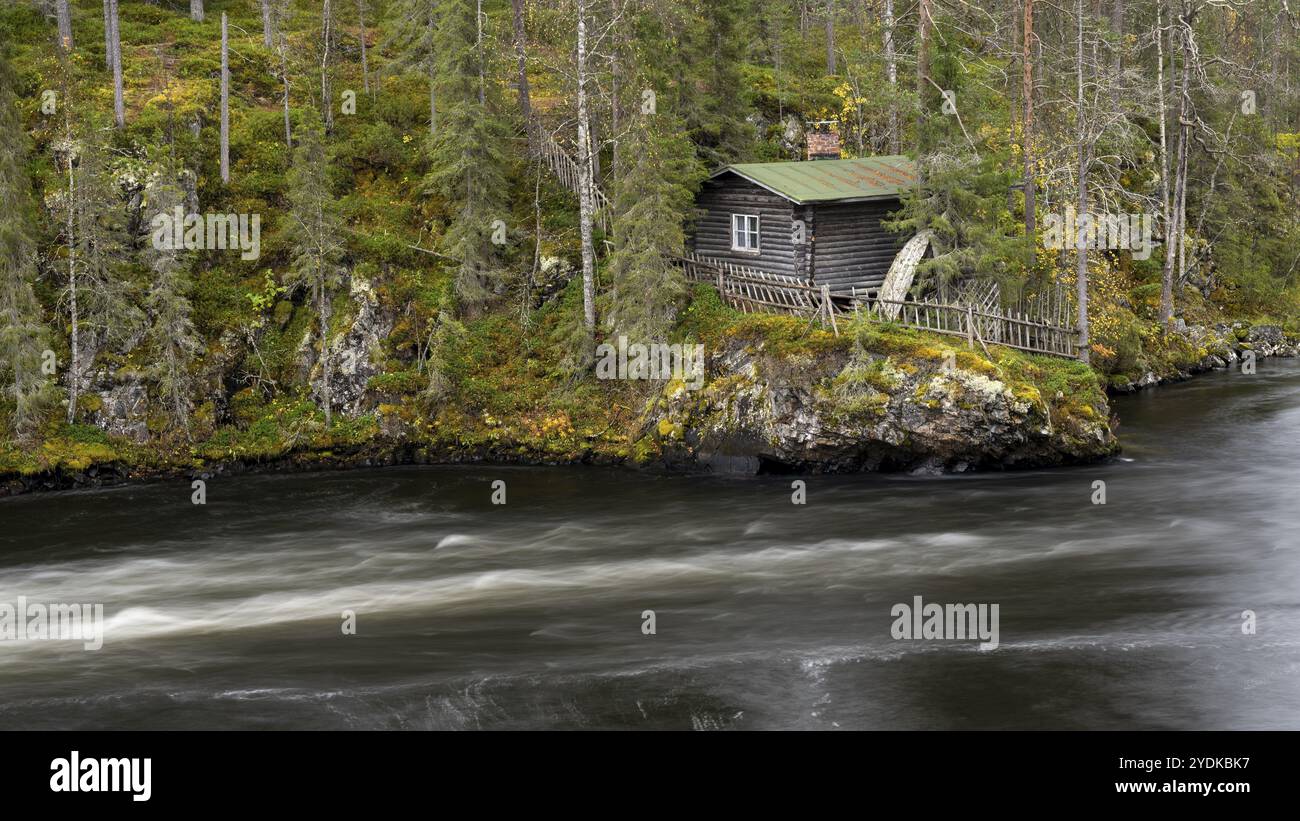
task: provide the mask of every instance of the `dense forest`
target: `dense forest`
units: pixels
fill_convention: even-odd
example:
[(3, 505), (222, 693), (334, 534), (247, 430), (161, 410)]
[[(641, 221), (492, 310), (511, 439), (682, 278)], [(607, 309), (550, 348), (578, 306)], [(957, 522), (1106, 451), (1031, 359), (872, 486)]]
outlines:
[[(1048, 420), (1107, 414), (1102, 390), (1185, 371), (1261, 325), (1300, 333), (1300, 8), (1285, 0), (529, 0), (4, 0), (0, 23), (0, 473), (19, 475), (121, 463), (160, 469), (363, 449), (376, 441), (401, 442), (431, 455), (645, 460), (683, 432), (651, 413), (675, 386), (594, 378), (595, 346), (614, 337), (703, 343), (710, 352), (739, 337), (795, 359), (840, 351), (826, 390), (858, 402), (845, 380), (876, 385), (915, 358), (942, 360), (945, 342), (870, 322), (835, 335), (797, 318), (738, 314), (677, 266), (692, 230), (694, 194), (708, 174), (729, 163), (803, 159), (810, 129), (832, 129), (846, 157), (908, 154), (920, 177), (889, 224), (900, 240), (932, 230), (934, 255), (920, 264), (916, 289), (974, 279), (996, 280), (1007, 303), (1056, 283), (1074, 294), (1082, 362), (1001, 351), (960, 351), (964, 367), (998, 373), (1043, 404)], [(1136, 215), (1151, 239), (1131, 247), (1071, 239), (1080, 214)]]

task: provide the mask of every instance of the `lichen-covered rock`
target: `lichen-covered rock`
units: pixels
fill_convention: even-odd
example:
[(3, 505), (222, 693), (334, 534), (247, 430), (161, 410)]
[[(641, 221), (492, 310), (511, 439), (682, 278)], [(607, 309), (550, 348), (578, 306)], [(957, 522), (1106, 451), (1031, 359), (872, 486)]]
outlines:
[(657, 439), (662, 458), (668, 465), (706, 467), (718, 472), (907, 470), (923, 472), (959, 472), (974, 468), (1026, 467), (1090, 461), (1113, 454), (1118, 448), (1104, 411), (1054, 419), (1036, 389), (1002, 380), (995, 366), (980, 358), (983, 369), (949, 355), (940, 360), (899, 358), (863, 351), (793, 359), (767, 354), (762, 347), (735, 341), (711, 359), (707, 384), (695, 392), (680, 382), (671, 383), (652, 411), (651, 435)]
[(100, 372), (97, 382), (105, 388), (97, 391), (98, 407), (90, 413), (91, 422), (110, 434), (126, 437), (137, 444), (147, 442), (149, 435), (147, 420), (149, 404), (148, 393), (142, 380), (135, 374), (109, 379), (107, 374)]
[[(362, 414), (374, 407), (375, 399), (366, 392), (369, 379), (383, 370), (377, 360), (382, 343), (393, 328), (393, 317), (381, 308), (379, 301), (370, 283), (358, 276), (352, 276), (349, 295), (355, 304), (355, 315), (347, 329), (330, 340), (329, 351), (331, 366), (331, 395), (333, 407), (350, 416)], [(314, 374), (314, 383), (318, 392), (320, 373), (318, 368)]]

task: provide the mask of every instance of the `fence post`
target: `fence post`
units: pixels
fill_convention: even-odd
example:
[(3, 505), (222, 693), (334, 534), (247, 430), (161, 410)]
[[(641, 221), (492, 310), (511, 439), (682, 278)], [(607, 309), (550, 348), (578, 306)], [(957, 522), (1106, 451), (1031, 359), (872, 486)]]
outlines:
[(973, 308), (971, 305), (967, 305), (966, 318), (967, 316), (967, 335), (968, 347), (972, 349), (974, 348), (974, 340), (975, 332), (974, 327)]

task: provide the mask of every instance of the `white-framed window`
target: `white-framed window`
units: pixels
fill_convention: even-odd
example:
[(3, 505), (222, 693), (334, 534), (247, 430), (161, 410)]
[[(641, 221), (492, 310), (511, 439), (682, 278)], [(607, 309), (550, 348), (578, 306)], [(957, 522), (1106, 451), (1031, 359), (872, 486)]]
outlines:
[(731, 214), (732, 250), (757, 253), (760, 249), (759, 220), (758, 215), (738, 214)]

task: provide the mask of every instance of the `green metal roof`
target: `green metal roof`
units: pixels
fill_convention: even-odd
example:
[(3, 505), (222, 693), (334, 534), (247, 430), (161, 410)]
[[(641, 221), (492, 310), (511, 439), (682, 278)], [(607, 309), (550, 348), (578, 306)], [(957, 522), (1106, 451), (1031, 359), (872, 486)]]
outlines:
[(906, 156), (890, 155), (856, 159), (734, 164), (719, 170), (713, 177), (732, 172), (798, 204), (841, 201), (897, 198), (902, 190), (910, 187), (917, 181), (914, 163)]

